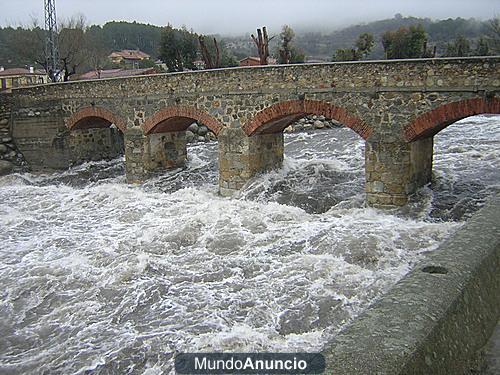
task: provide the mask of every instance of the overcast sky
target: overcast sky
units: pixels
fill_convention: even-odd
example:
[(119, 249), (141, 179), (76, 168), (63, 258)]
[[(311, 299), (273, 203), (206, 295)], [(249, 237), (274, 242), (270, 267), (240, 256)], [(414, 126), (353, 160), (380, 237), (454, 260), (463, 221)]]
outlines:
[[(84, 14), (90, 24), (101, 24), (113, 20), (127, 20), (162, 25), (169, 23), (177, 27), (183, 25), (203, 33), (244, 34), (252, 32), (258, 27), (266, 25), (271, 29), (276, 29), (285, 23), (297, 28), (306, 26), (332, 29), (356, 23), (392, 17), (396, 13), (437, 19), (458, 17), (487, 19), (500, 14), (500, 0), (278, 0), (56, 0), (57, 15), (60, 20), (78, 13)], [(1, 0), (0, 11), (0, 26), (28, 24), (33, 16), (43, 21), (43, 0)]]

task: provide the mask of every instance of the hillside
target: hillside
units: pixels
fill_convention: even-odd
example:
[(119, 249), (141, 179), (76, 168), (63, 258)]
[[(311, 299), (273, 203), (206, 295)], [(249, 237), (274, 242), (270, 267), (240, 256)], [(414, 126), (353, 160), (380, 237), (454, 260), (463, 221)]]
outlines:
[[(373, 34), (376, 42), (373, 51), (367, 58), (374, 59), (383, 58), (384, 54), (381, 42), (381, 35), (387, 31), (419, 24), (423, 25), (429, 37), (429, 45), (436, 46), (438, 55), (442, 55), (446, 48), (446, 44), (450, 42), (460, 35), (475, 42), (480, 36), (489, 34), (489, 21), (481, 21), (461, 18), (441, 20), (432, 20), (428, 18), (403, 17), (397, 14), (394, 18), (356, 25), (332, 32), (297, 32), (294, 43), (305, 53), (309, 60), (314, 59), (330, 61), (335, 51), (340, 48), (351, 48), (360, 34), (367, 32)], [(93, 25), (86, 30), (87, 34), (92, 34), (93, 38), (101, 43), (104, 50), (110, 52), (114, 50), (129, 49), (139, 49), (149, 54), (154, 58), (158, 58), (161, 31), (161, 27), (147, 24), (111, 21), (102, 26)], [(9, 67), (16, 67), (35, 64), (16, 54), (15, 50), (12, 46), (12, 41), (16, 40), (18, 34), (26, 31), (22, 29), (0, 28), (0, 66)], [(232, 37), (218, 36), (219, 40), (223, 40), (229, 51), (238, 59), (251, 55), (256, 55), (256, 49), (249, 35), (256, 30), (250, 30), (246, 36)], [(270, 46), (271, 53), (277, 54), (278, 35), (271, 41)]]

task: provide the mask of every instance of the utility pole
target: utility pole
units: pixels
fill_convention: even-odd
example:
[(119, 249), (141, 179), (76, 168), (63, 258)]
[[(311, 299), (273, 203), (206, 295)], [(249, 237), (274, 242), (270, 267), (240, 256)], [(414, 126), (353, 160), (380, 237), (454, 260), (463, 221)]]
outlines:
[(55, 0), (44, 0), (45, 16), (45, 29), (47, 33), (46, 46), (46, 68), (51, 80), (54, 82), (59, 79), (59, 69), (58, 67), (59, 57), (57, 41), (58, 34), (57, 25), (56, 15)]

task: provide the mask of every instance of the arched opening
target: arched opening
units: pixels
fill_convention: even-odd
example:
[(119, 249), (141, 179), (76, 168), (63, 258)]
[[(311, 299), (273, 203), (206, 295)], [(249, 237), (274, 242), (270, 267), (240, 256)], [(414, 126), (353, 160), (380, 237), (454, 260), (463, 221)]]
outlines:
[(494, 98), (475, 98), (449, 103), (438, 107), (424, 114), (419, 116), (408, 125), (404, 130), (404, 137), (409, 143), (423, 138), (432, 137), (447, 126), (467, 117), (482, 114), (496, 114), (500, 113), (500, 98), (492, 97)]
[[(428, 183), (429, 189), (419, 190), (418, 199), (423, 195), (431, 201), (430, 216), (438, 220), (464, 220), (483, 205), (489, 195), (494, 193), (500, 183), (500, 176), (497, 169), (500, 164), (500, 128), (500, 101), (496, 98), (475, 98), (443, 105), (416, 118), (403, 132), (412, 147), (419, 149), (420, 160), (416, 159), (413, 167), (418, 174), (425, 177), (416, 186), (422, 186)], [(429, 162), (420, 163), (424, 156)]]
[(344, 109), (328, 102), (307, 99), (301, 100), (288, 101), (275, 104), (259, 112), (248, 122), (243, 127), (246, 134), (250, 136), (260, 134), (269, 134), (281, 132), (288, 126), (294, 122), (305, 116), (310, 115), (324, 116), (326, 118), (335, 120), (350, 128), (360, 135), (365, 141), (373, 131), (364, 121), (357, 117), (350, 114)]
[[(187, 166), (186, 172), (176, 171), (184, 174), (183, 178), (174, 180), (190, 183), (203, 182), (215, 182), (217, 178), (217, 135), (223, 127), (218, 121), (206, 113), (193, 107), (176, 106), (164, 108), (146, 119), (142, 127), (146, 140), (147, 146), (144, 150), (144, 165), (146, 170), (151, 173), (157, 174), (168, 169), (174, 169)], [(189, 160), (197, 160), (191, 164)], [(188, 157), (188, 153), (194, 157)]]
[(124, 154), (124, 134), (126, 131), (126, 123), (121, 117), (102, 107), (92, 106), (82, 108), (67, 119), (66, 125), (70, 130), (68, 142), (71, 158), (73, 163), (78, 163), (86, 161), (108, 160), (123, 156)]
[(364, 186), (365, 182), (364, 163), (364, 140), (370, 136), (372, 130), (364, 121), (350, 114), (344, 109), (327, 102), (311, 100), (298, 100), (278, 103), (264, 109), (256, 114), (243, 128), (245, 132), (255, 144), (256, 166), (255, 171), (276, 170), (259, 179), (255, 179), (245, 189), (244, 194), (259, 199), (272, 200), (285, 204), (300, 207), (311, 213), (323, 213), (341, 202), (364, 203)]

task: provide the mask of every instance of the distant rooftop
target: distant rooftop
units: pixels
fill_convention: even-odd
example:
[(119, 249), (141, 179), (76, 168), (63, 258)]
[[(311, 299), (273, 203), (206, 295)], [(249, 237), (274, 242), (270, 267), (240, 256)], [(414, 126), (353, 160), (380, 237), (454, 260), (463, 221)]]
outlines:
[(117, 51), (113, 52), (108, 56), (111, 58), (115, 58), (120, 57), (129, 60), (138, 60), (149, 59), (150, 55), (146, 53), (139, 50), (120, 50), (122, 51)]
[(0, 68), (0, 76), (4, 76), (25, 75), (31, 75), (29, 74), (38, 75), (45, 75), (46, 73), (44, 70), (40, 69), (33, 69), (31, 72), (30, 69), (24, 68), (12, 68), (4, 69)]
[(156, 68), (131, 69), (125, 69), (120, 68), (116, 69), (102, 70), (99, 72), (94, 70), (89, 72), (78, 75), (77, 77), (72, 80), (88, 80), (99, 79), (112, 78), (132, 76), (141, 75), (153, 74), (157, 73)]

